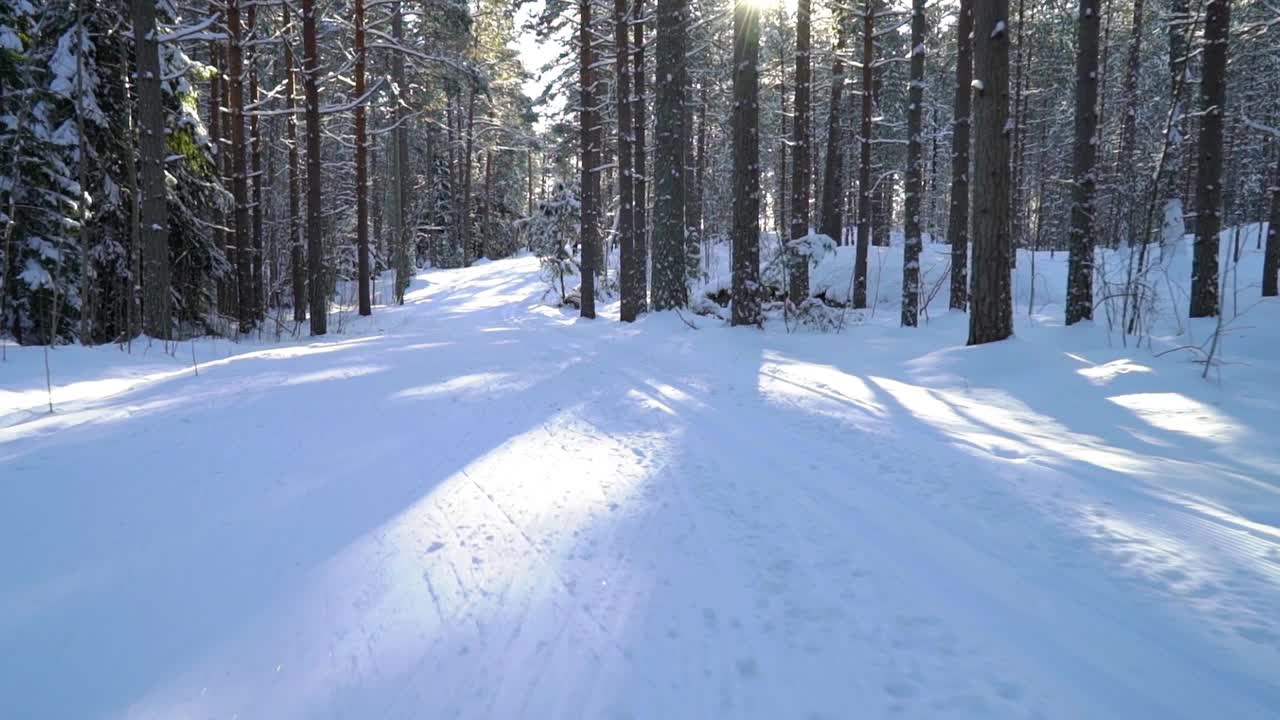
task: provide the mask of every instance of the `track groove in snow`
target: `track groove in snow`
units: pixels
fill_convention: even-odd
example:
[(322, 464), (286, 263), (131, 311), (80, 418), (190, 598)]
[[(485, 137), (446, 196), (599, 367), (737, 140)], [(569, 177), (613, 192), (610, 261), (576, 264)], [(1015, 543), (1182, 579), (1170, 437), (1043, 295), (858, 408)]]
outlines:
[(58, 413), (42, 414), (42, 363), (22, 349), (0, 371), (0, 543), (9, 550), (0, 560), (0, 717), (1057, 718), (1273, 718), (1280, 707), (1280, 529), (1280, 455), (1265, 439), (1280, 410), (1262, 397), (1245, 402), (1194, 379), (1195, 369), (1108, 347), (1100, 335), (1020, 324), (1018, 339), (993, 348), (957, 349), (964, 317), (946, 314), (917, 332), (867, 322), (835, 337), (686, 326), (661, 314), (627, 327), (608, 320), (585, 322), (538, 304), (537, 262), (526, 258), (419, 276), (404, 308), (381, 308), (355, 338), (262, 349), (200, 343), (201, 376), (188, 373), (189, 358), (64, 348), (53, 352)]

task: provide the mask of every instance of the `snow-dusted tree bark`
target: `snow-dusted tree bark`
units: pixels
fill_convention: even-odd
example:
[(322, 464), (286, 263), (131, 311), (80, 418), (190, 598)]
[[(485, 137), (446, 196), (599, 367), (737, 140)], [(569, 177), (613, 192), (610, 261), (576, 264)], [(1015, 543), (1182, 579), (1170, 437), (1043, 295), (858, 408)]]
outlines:
[(972, 55), (973, 43), (973, 0), (960, 0), (956, 28), (957, 37), (956, 86), (954, 106), (952, 144), (951, 193), (949, 218), (947, 228), (947, 240), (951, 249), (950, 284), (950, 308), (964, 311), (968, 306), (969, 194), (971, 107), (973, 71)]
[[(208, 47), (209, 61), (212, 71), (209, 78), (208, 107), (208, 130), (215, 173), (222, 173), (225, 157), (222, 140), (223, 136), (223, 99), (224, 81), (222, 71), (223, 64), (222, 60), (223, 52), (222, 44), (216, 40), (210, 42)], [(231, 224), (227, 214), (220, 209), (214, 215), (215, 223), (214, 236), (217, 247), (226, 258), (232, 258), (228, 246), (229, 237), (225, 229)], [(229, 278), (223, 276), (218, 279), (218, 311), (226, 315), (231, 307), (232, 284)], [(214, 0), (210, 0), (209, 8), (210, 14), (216, 16)]]
[[(255, 112), (249, 119), (249, 142), (248, 146), (250, 172), (249, 195), (251, 202), (251, 253), (252, 313), (255, 323), (261, 322), (265, 317), (264, 258), (265, 251), (263, 230), (264, 210), (262, 198), (262, 165), (260, 116)], [(255, 106), (260, 100), (257, 61), (257, 54), (253, 44), (257, 39), (257, 4), (248, 4), (247, 25), (249, 40), (245, 53), (249, 86), (249, 96), (248, 105)]]
[(619, 219), (618, 226), (620, 253), (620, 319), (625, 322), (633, 322), (641, 311), (644, 291), (643, 257), (639, 255), (634, 231), (634, 194), (632, 172), (634, 153), (631, 138), (634, 131), (632, 121), (630, 49), (629, 42), (630, 18), (628, 0), (614, 0), (615, 95), (617, 118), (617, 152), (619, 168)]
[[(461, 231), (462, 259), (463, 266), (468, 266), (475, 257), (474, 248), (472, 213), (473, 165), (472, 161), (475, 141), (475, 111), (477, 90), (474, 80), (468, 82), (468, 95), (465, 125), (465, 146), (461, 163), (462, 204), (458, 215)], [(398, 136), (397, 145), (397, 187), (400, 188), (398, 206), (407, 215), (408, 197), (408, 143), (407, 132)], [(407, 269), (407, 241), (400, 246), (406, 247), (404, 264)]]
[(1277, 296), (1277, 275), (1280, 271), (1280, 152), (1277, 152), (1275, 168), (1272, 180), (1268, 229), (1264, 254), (1262, 293), (1264, 297)]
[[(1122, 176), (1132, 171), (1130, 165), (1137, 129), (1137, 112), (1140, 101), (1137, 88), (1141, 64), (1144, 0), (1134, 0), (1127, 59), (1121, 96), (1123, 102), (1121, 126), (1115, 169), (1117, 175)], [(1130, 194), (1121, 192), (1115, 199), (1119, 212), (1121, 239), (1126, 242), (1134, 240), (1131, 236), (1135, 228), (1132, 218)], [(1150, 239), (1143, 237), (1138, 242), (1145, 242)]]
[[(131, 276), (123, 281), (126, 307), (126, 334), (131, 338), (143, 332), (141, 305), (142, 301), (142, 282), (143, 249), (141, 245), (141, 208), (138, 201), (141, 197), (136, 152), (125, 152), (123, 158), (126, 176), (126, 186), (133, 200), (129, 204), (129, 241), (128, 266)], [(126, 138), (137, 144), (133, 104), (125, 102), (120, 120), (124, 128)], [(119, 72), (121, 87), (128, 98), (132, 72), (127, 55), (122, 55)], [(216, 132), (210, 131), (210, 137), (217, 137)], [(218, 113), (212, 112), (212, 117), (216, 118)], [(4, 269), (0, 266), (0, 279)]]
[[(696, 193), (691, 206), (696, 214), (696, 220), (690, 223), (698, 229), (699, 237), (709, 246), (711, 241), (707, 233), (705, 221), (705, 207), (708, 154), (707, 142), (708, 126), (707, 116), (708, 104), (708, 97), (707, 83), (703, 82), (700, 87), (697, 121), (698, 129), (696, 139), (696, 159), (694, 171), (694, 185)], [(702, 256), (704, 268), (708, 266), (710, 259), (710, 252), (704, 252)]]
[(858, 218), (852, 303), (854, 308), (865, 308), (867, 304), (867, 265), (868, 249), (871, 239), (872, 196), (871, 169), (871, 157), (874, 68), (875, 50), (875, 12), (872, 0), (865, 0), (863, 10), (863, 42), (861, 84), (861, 117), (859, 139), (860, 148)]
[(171, 332), (170, 281), (167, 198), (165, 183), (165, 130), (156, 24), (156, 9), (154, 0), (132, 0), (139, 114), (138, 130), (141, 224), (143, 287), (142, 314), (144, 332), (153, 337), (168, 338)]
[(1193, 21), (1190, 11), (1189, 0), (1170, 0), (1169, 17), (1168, 21), (1170, 86), (1171, 94), (1176, 94), (1180, 79), (1187, 65), (1189, 47), (1188, 49), (1187, 25)]
[[(85, 75), (85, 58), (88, 50), (86, 41), (88, 33), (85, 23), (85, 0), (76, 0), (76, 31), (77, 35), (76, 52), (76, 125), (81, 144), (77, 166), (77, 179), (83, 196), (88, 188), (88, 153), (86, 148), (84, 83)], [(79, 335), (82, 344), (92, 343), (92, 319), (95, 312), (92, 307), (90, 275), (91, 269), (89, 242), (89, 226), (90, 222), (89, 203), (81, 201), (78, 216), (78, 234), (81, 258), (79, 295), (81, 300)]]
[(654, 308), (660, 310), (684, 306), (687, 301), (685, 274), (685, 209), (684, 144), (683, 117), (687, 83), (686, 44), (688, 12), (687, 0), (657, 0), (655, 78), (654, 221), (652, 262)]
[(579, 0), (579, 37), (580, 47), (579, 80), (580, 85), (579, 132), (581, 203), (581, 235), (580, 239), (581, 257), (580, 315), (585, 318), (595, 318), (594, 282), (597, 265), (595, 254), (599, 248), (597, 195), (598, 179), (596, 168), (597, 154), (594, 142), (597, 121), (595, 113), (592, 20), (592, 0)]
[[(408, 120), (405, 116), (407, 93), (404, 53), (398, 50), (392, 51), (389, 64), (393, 90), (391, 149), (392, 182), (390, 187), (392, 215), (391, 232), (392, 251), (395, 274), (395, 303), (402, 304), (411, 278), (412, 271), (409, 255), (410, 232), (408, 211), (409, 199), (409, 151)], [(395, 2), (390, 6), (392, 39), (397, 48), (403, 45), (403, 8), (401, 2)], [(464, 264), (469, 262), (469, 229), (470, 209), (465, 205), (461, 214)], [(474, 89), (468, 123), (468, 144), (471, 137), (471, 120), (474, 116)], [(470, 175), (468, 162), (464, 187), (469, 201)], [(472, 156), (468, 145), (467, 159)]]
[(974, 345), (1005, 339), (1013, 333), (1010, 276), (1010, 233), (1009, 222), (1010, 144), (1011, 134), (1008, 125), (1009, 79), (1008, 0), (992, 0), (974, 3), (974, 85), (973, 114), (974, 140), (974, 181), (971, 200), (973, 211), (973, 275), (968, 345)]
[(749, 0), (736, 0), (734, 7), (733, 104), (732, 121), (733, 176), (734, 193), (733, 198), (732, 325), (754, 325), (760, 323), (759, 258), (760, 212), (760, 188), (758, 147), (759, 107), (759, 6)]
[[(810, 112), (811, 106), (812, 73), (811, 62), (811, 0), (798, 0), (796, 28), (795, 89), (794, 112), (792, 123), (793, 167), (791, 188), (790, 237), (794, 241), (804, 237), (810, 232), (810, 212), (812, 180), (810, 173), (813, 166)], [(808, 297), (808, 261), (804, 259), (791, 263), (789, 281), (791, 302), (798, 305)]]
[(320, 139), (321, 132), (318, 89), (319, 64), (317, 42), (317, 26), (315, 14), (315, 0), (300, 0), (303, 19), (303, 66), (302, 71), (306, 125), (307, 165), (307, 262), (310, 315), (310, 330), (312, 335), (324, 335), (327, 331), (327, 297), (322, 239), (322, 199)]
[[(283, 40), (284, 49), (285, 81), (286, 134), (288, 150), (288, 160), (289, 212), (288, 231), (294, 321), (300, 323), (306, 320), (307, 304), (306, 272), (303, 233), (300, 221), (301, 206), (300, 197), (301, 173), (297, 134), (297, 118), (294, 112), (296, 93), (295, 81), (296, 71), (292, 37), (286, 35)], [(291, 23), (288, 3), (282, 3), (282, 27), (289, 28)]]
[(232, 156), (232, 184), (235, 206), (233, 223), (236, 273), (238, 318), (241, 332), (253, 328), (255, 319), (252, 274), (252, 245), (248, 191), (248, 173), (246, 160), (244, 101), (243, 33), (240, 11), (241, 0), (226, 0), (226, 18), (229, 36), (227, 51), (227, 64), (229, 91), (230, 135), (231, 142), (229, 149)]
[(1092, 319), (1093, 301), (1092, 286), (1095, 242), (1094, 231), (1096, 173), (1095, 169), (1098, 125), (1098, 64), (1100, 17), (1098, 0), (1080, 0), (1078, 6), (1078, 29), (1076, 55), (1076, 76), (1072, 195), (1065, 322), (1069, 325), (1082, 320)]
[(842, 207), (844, 198), (843, 165), (843, 146), (842, 133), (844, 117), (842, 102), (845, 81), (844, 56), (846, 50), (850, 19), (842, 6), (835, 11), (836, 39), (832, 60), (830, 98), (828, 108), (826, 151), (822, 187), (819, 232), (828, 236), (837, 244), (841, 242), (843, 233)]
[(634, 16), (632, 24), (633, 66), (633, 87), (634, 161), (633, 165), (634, 187), (634, 204), (633, 229), (636, 245), (635, 251), (639, 259), (641, 279), (641, 290), (638, 312), (644, 312), (648, 305), (649, 277), (649, 254), (647, 204), (646, 108), (645, 27), (644, 0), (635, 0)]
[(1197, 159), (1196, 198), (1197, 219), (1190, 294), (1190, 317), (1216, 316), (1219, 312), (1218, 277), (1219, 234), (1222, 223), (1223, 132), (1227, 81), (1227, 66), (1231, 0), (1208, 0), (1205, 6), (1203, 63), (1201, 86), (1201, 111)]
[(910, 82), (908, 93), (908, 152), (905, 193), (904, 254), (901, 324), (910, 327), (917, 326), (920, 289), (919, 283), (920, 267), (919, 258), (922, 247), (922, 232), (920, 217), (923, 188), (923, 170), (921, 141), (924, 88), (926, 18), (925, 13), (925, 0), (913, 0), (911, 19)]
[[(354, 110), (356, 215), (358, 295), (358, 313), (363, 316), (371, 315), (370, 261), (369, 252), (368, 202), (366, 108), (364, 101), (359, 101)], [(362, 98), (366, 90), (366, 55), (365, 0), (354, 0), (354, 43), (355, 47), (354, 90), (356, 98)]]
[(791, 115), (788, 103), (788, 90), (786, 80), (786, 69), (787, 59), (784, 45), (779, 42), (779, 80), (778, 101), (779, 105), (778, 162), (775, 172), (777, 183), (775, 218), (775, 228), (780, 238), (788, 237), (790, 233), (788, 206), (790, 201), (789, 189), (788, 158), (789, 146), (791, 141), (788, 131), (788, 119)]

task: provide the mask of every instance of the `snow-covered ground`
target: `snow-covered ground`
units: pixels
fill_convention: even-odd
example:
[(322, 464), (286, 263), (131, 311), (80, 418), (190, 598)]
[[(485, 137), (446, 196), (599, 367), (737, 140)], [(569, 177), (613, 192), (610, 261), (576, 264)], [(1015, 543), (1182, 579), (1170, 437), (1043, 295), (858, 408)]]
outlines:
[[(48, 414), (42, 350), (7, 347), (0, 386), (0, 718), (266, 718), (1276, 718), (1280, 711), (1280, 302), (1242, 305), (1207, 381), (1190, 351), (1159, 351), (1205, 340), (1212, 322), (1154, 329), (1151, 347), (1125, 347), (1104, 323), (1065, 329), (1059, 326), (1063, 255), (1020, 258), (1017, 338), (989, 347), (963, 348), (967, 320), (935, 297), (925, 328), (896, 328), (899, 248), (873, 252), (875, 314), (855, 314), (841, 334), (724, 328), (704, 317), (695, 331), (670, 313), (621, 326), (612, 305), (593, 323), (543, 305), (536, 260), (524, 258), (420, 275), (404, 308), (382, 308), (343, 336), (276, 346), (203, 341), (171, 348), (59, 348), (49, 354), (55, 412)], [(1239, 296), (1256, 299), (1257, 257), (1247, 241)], [(946, 247), (926, 246), (925, 277), (942, 272)], [(1031, 277), (1044, 285), (1034, 305), (1026, 291)]]

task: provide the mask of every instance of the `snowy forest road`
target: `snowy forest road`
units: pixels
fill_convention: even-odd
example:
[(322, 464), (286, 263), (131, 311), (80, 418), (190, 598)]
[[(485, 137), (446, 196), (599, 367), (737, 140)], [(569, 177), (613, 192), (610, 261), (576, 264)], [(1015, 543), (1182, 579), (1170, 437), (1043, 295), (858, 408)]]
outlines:
[(1276, 718), (1280, 701), (1280, 453), (1259, 428), (1275, 428), (1280, 409), (1223, 398), (1185, 366), (1124, 355), (1095, 333), (1021, 327), (1015, 341), (963, 349), (963, 315), (944, 316), (915, 331), (868, 322), (835, 335), (688, 327), (668, 313), (630, 324), (581, 320), (541, 304), (537, 260), (524, 258), (420, 275), (402, 308), (378, 308), (368, 332), (296, 345), (241, 348), (192, 372), (181, 356), (142, 359), (107, 348), (54, 351), (57, 412), (47, 415), (39, 351), (19, 348), (0, 372), (0, 718), (32, 718), (675, 718)]

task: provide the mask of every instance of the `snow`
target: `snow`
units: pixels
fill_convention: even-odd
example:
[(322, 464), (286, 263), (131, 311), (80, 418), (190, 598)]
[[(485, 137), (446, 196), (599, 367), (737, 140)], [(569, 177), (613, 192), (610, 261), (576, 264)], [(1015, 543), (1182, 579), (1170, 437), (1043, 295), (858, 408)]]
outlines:
[(0, 49), (16, 52), (23, 52), (23, 44), (17, 32), (7, 25), (0, 25)]
[[(1065, 253), (1019, 257), (1015, 340), (966, 349), (966, 315), (946, 311), (946, 282), (918, 329), (897, 328), (902, 248), (870, 248), (872, 310), (854, 312), (841, 334), (727, 328), (712, 318), (661, 313), (624, 326), (611, 302), (593, 322), (545, 305), (536, 257), (418, 275), (403, 307), (378, 307), (370, 320), (345, 317), (347, 335), (289, 343), (207, 341), (49, 351), (55, 413), (47, 413), (43, 350), (8, 346), (0, 370), (0, 696), (2, 717), (406, 717), (1273, 718), (1280, 703), (1280, 452), (1274, 442), (1280, 302), (1256, 304), (1256, 225), (1244, 233), (1242, 314), (1222, 346), (1228, 362), (1203, 381), (1189, 355), (1125, 347), (1104, 323), (1060, 326)], [(949, 247), (927, 242), (920, 260), (925, 293), (941, 275)], [(1183, 337), (1153, 336), (1154, 350), (1203, 339), (1212, 322), (1195, 321)], [(815, 283), (849, 268), (844, 246), (815, 267)], [(713, 285), (728, 263), (720, 246), (710, 259)], [(1037, 278), (1037, 305), (1027, 312), (1030, 278)], [(1187, 277), (1184, 251), (1169, 277)]]
[(1161, 243), (1162, 255), (1167, 255), (1175, 253), (1184, 246), (1183, 239), (1186, 233), (1184, 208), (1180, 199), (1175, 198), (1166, 201), (1164, 207), (1164, 213), (1161, 230)]
[(23, 271), (19, 274), (18, 278), (31, 289), (54, 288), (54, 284), (50, 275), (46, 269), (38, 262), (34, 259), (28, 259), (24, 265)]

